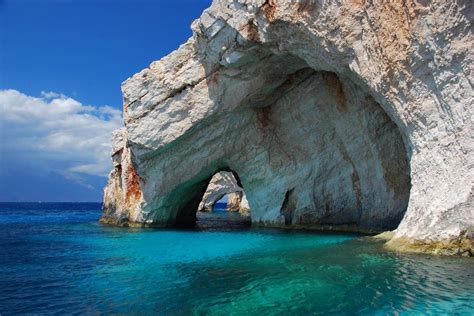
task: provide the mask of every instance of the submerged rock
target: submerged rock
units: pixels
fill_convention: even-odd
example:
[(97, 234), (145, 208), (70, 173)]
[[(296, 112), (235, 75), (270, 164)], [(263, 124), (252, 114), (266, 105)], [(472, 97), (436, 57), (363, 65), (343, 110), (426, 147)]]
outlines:
[(216, 1), (192, 24), (193, 36), (178, 49), (122, 83), (125, 130), (114, 141), (114, 148), (122, 148), (113, 154), (115, 165), (105, 191), (103, 221), (136, 225), (168, 225), (195, 220), (195, 214), (211, 176), (220, 171), (231, 170), (238, 175), (250, 203), (252, 223), (265, 225), (378, 231), (396, 229), (390, 243), (397, 249), (451, 254), (454, 243), (464, 254), (472, 248), (474, 220), (473, 200), (472, 81), (473, 52), (469, 1), (427, 1), (387, 2), (376, 6), (364, 1), (341, 2), (245, 1), (231, 1)]

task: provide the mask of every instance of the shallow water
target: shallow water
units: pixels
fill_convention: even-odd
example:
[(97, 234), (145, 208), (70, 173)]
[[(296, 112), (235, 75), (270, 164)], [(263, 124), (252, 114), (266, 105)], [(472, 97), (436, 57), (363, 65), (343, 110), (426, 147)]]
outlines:
[(371, 242), (352, 234), (325, 234), (279, 230), (248, 228), (237, 214), (217, 213), (217, 218), (205, 213), (200, 216), (199, 226), (194, 229), (139, 229), (106, 227), (96, 223), (100, 213), (100, 204), (50, 204), (0, 204), (0, 315), (20, 313), (51, 314), (81, 314), (114, 313), (190, 315), (195, 314), (223, 315), (236, 314), (290, 314), (319, 315), (338, 314), (383, 315), (390, 314), (437, 315), (441, 314), (474, 315), (474, 261), (470, 258), (452, 258), (417, 255), (399, 255), (382, 250), (381, 243)]

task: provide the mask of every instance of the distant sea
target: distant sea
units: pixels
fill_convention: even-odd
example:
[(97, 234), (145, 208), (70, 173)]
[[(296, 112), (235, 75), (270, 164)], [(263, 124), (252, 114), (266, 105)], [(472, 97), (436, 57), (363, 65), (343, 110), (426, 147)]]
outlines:
[(102, 206), (98, 203), (0, 203), (0, 315), (25, 314), (86, 314), (239, 315), (456, 315), (474, 315), (474, 262), (472, 258), (458, 258), (395, 254), (384, 250), (381, 244), (350, 234), (327, 234), (297, 231), (249, 228), (247, 219), (237, 214), (219, 210), (212, 214), (200, 214), (197, 227), (184, 229), (146, 229), (106, 227), (98, 223)]

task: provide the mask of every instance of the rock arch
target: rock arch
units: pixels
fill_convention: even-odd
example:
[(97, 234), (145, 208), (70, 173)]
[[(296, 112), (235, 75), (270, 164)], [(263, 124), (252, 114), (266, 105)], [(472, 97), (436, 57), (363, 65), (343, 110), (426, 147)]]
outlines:
[(216, 202), (223, 198), (225, 195), (229, 195), (229, 203), (228, 210), (235, 211), (239, 211), (243, 213), (249, 213), (249, 208), (243, 188), (238, 184), (236, 178), (231, 171), (222, 171), (215, 174), (210, 181), (206, 189), (206, 191), (198, 207), (198, 211), (212, 211), (213, 208)]
[[(106, 190), (103, 222), (117, 222), (118, 214), (130, 224), (145, 225), (172, 225), (179, 221), (192, 220), (210, 176), (226, 167), (237, 172), (246, 190), (254, 223), (276, 226), (318, 225), (322, 227), (356, 230), (381, 230), (398, 228), (390, 245), (410, 250), (448, 253), (471, 251), (474, 220), (472, 209), (472, 149), (471, 128), (472, 90), (466, 70), (472, 65), (472, 54), (469, 49), (470, 25), (465, 2), (437, 3), (428, 7), (423, 4), (390, 2), (376, 7), (364, 2), (341, 4), (335, 1), (314, 1), (306, 5), (286, 1), (214, 2), (192, 26), (194, 36), (174, 52), (129, 79), (123, 84), (125, 129), (119, 133), (124, 141), (116, 141), (115, 161), (120, 161), (112, 173)], [(435, 16), (454, 16), (453, 23), (437, 24)], [(445, 37), (450, 44), (438, 42)]]
[[(402, 138), (396, 126), (372, 97), (348, 79), (342, 81), (335, 73), (310, 69), (305, 62), (293, 56), (271, 56), (268, 61), (255, 60), (247, 69), (254, 74), (242, 74), (244, 83), (250, 77), (261, 85), (252, 85), (235, 108), (220, 111), (218, 119), (211, 117), (204, 128), (197, 129), (175, 143), (173, 149), (146, 160), (151, 167), (144, 189), (151, 185), (150, 180), (157, 179), (156, 186), (168, 182), (166, 194), (152, 194), (144, 199), (148, 203), (138, 214), (144, 218), (133, 221), (165, 225), (194, 221), (200, 200), (212, 176), (219, 170), (234, 170), (246, 189), (253, 212), (252, 219), (255, 223), (274, 226), (293, 225), (334, 226), (340, 229), (379, 231), (396, 227), (407, 208), (410, 183), (407, 158)], [(222, 84), (231, 86), (237, 82), (234, 76), (224, 82), (225, 75), (223, 70)], [(166, 172), (165, 164), (171, 164), (173, 172)], [(255, 73), (262, 73), (261, 78), (255, 79)], [(233, 143), (233, 148), (228, 148), (227, 143)], [(263, 69), (272, 69), (268, 75)], [(274, 64), (281, 66), (272, 70)], [(161, 187), (152, 187), (157, 192)]]

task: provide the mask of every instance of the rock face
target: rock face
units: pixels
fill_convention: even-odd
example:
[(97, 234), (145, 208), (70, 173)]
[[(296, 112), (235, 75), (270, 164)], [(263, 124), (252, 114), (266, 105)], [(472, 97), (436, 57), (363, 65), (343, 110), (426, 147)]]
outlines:
[(210, 181), (198, 208), (198, 211), (212, 211), (215, 203), (227, 194), (230, 194), (229, 201), (227, 204), (227, 209), (231, 211), (240, 211), (242, 207), (242, 212), (248, 213), (249, 211), (248, 202), (245, 200), (242, 204), (242, 198), (245, 198), (242, 187), (238, 183), (232, 172), (223, 171), (214, 175)]
[(250, 213), (250, 207), (248, 203), (248, 201), (244, 192), (240, 191), (241, 192), (234, 192), (230, 194), (228, 199), (227, 206), (227, 210), (230, 211), (238, 211), (239, 213), (249, 215)]
[(129, 225), (129, 219), (133, 216), (138, 217), (141, 210), (139, 207), (142, 196), (138, 175), (131, 159), (132, 154), (130, 148), (126, 146), (126, 141), (127, 135), (126, 130), (123, 128), (113, 132), (112, 147), (112, 158), (114, 169), (110, 172), (108, 182), (104, 190), (103, 212), (101, 222), (123, 225)]
[(389, 245), (398, 249), (444, 253), (466, 253), (472, 250), (474, 219), (473, 201), (472, 78), (472, 6), (470, 1), (390, 1), (373, 4), (368, 1), (216, 1), (192, 24), (193, 36), (178, 49), (122, 83), (125, 129), (114, 138), (114, 169), (105, 190), (103, 221), (133, 225), (168, 225), (195, 220), (195, 214), (211, 176), (220, 171), (232, 171), (237, 174), (247, 195), (253, 223), (272, 226), (309, 226), (330, 229), (373, 231), (396, 229)]

